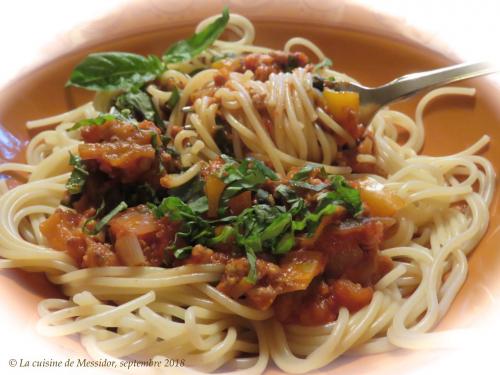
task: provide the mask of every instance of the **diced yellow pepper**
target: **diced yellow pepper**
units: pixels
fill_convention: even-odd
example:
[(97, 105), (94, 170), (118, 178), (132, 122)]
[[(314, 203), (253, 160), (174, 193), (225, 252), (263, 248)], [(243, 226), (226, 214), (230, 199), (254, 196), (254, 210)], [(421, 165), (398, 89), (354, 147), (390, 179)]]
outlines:
[(359, 110), (359, 94), (355, 92), (346, 91), (342, 91), (338, 92), (325, 88), (323, 92), (323, 96), (325, 100), (328, 109), (334, 118), (337, 122), (341, 122), (345, 121), (348, 117), (349, 111), (351, 110), (358, 114)]
[(393, 216), (402, 208), (406, 205), (406, 202), (400, 197), (394, 193), (389, 191), (383, 190), (373, 190), (362, 188), (360, 190), (361, 199), (368, 207), (372, 216), (385, 217), (389, 217)]
[(224, 190), (225, 186), (224, 182), (214, 175), (209, 175), (206, 180), (205, 191), (207, 197), (208, 203), (208, 209), (207, 216), (210, 218), (216, 218), (220, 199), (221, 195)]
[(218, 60), (212, 63), (212, 68), (217, 69), (219, 69), (223, 67), (224, 66), (224, 62), (221, 58), (221, 60)]

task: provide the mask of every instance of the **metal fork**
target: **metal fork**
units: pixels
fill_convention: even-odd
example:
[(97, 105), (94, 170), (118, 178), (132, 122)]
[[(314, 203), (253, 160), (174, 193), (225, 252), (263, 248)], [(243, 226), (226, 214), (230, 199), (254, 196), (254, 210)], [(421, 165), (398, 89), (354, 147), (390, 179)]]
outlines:
[(473, 63), (465, 63), (433, 70), (405, 75), (386, 84), (375, 88), (366, 87), (358, 84), (347, 82), (329, 82), (325, 81), (326, 86), (336, 91), (353, 91), (359, 93), (360, 99), (360, 121), (364, 124), (369, 124), (377, 112), (383, 107), (395, 101), (407, 98), (417, 93), (422, 90), (457, 81), (488, 74), (498, 71), (498, 67), (486, 62), (477, 62)]

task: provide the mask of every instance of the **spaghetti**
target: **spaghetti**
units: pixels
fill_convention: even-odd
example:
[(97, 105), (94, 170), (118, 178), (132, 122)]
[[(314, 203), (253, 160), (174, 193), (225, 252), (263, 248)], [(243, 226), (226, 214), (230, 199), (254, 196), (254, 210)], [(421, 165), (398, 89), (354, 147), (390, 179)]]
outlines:
[[(351, 182), (341, 188), (361, 191), (361, 198), (374, 217), (389, 217), (392, 221), (376, 255), (390, 260), (392, 266), (379, 273), (370, 288), (369, 302), (357, 308), (339, 304), (333, 318), (316, 325), (288, 315), (291, 307), (279, 318), (278, 306), (265, 308), (231, 296), (230, 290), (219, 287), (227, 272), (226, 262), (189, 263), (176, 260), (168, 268), (151, 261), (137, 237), (127, 238), (125, 246), (119, 246), (120, 228), (113, 232), (118, 219), (136, 211), (123, 211), (108, 223), (115, 238), (114, 248), (126, 262), (93, 265), (89, 257), (77, 261), (72, 253), (51, 247), (53, 239), (43, 234), (45, 223), (60, 213), (61, 200), (67, 201), (68, 179), (76, 183), (77, 158), (68, 164), (69, 151), (85, 160), (85, 152), (98, 152), (102, 144), (89, 142), (90, 132), (120, 124), (138, 108), (129, 104), (116, 112), (123, 89), (98, 93), (92, 102), (64, 114), (27, 123), (29, 129), (54, 125), (53, 129), (43, 131), (32, 139), (27, 149), (27, 164), (0, 164), (0, 172), (18, 171), (29, 174), (28, 182), (3, 193), (0, 200), (0, 266), (45, 273), (50, 281), (59, 286), (68, 299), (46, 299), (39, 306), (38, 332), (48, 336), (79, 334), (83, 345), (92, 357), (112, 360), (126, 356), (182, 358), (191, 367), (210, 372), (224, 366), (237, 373), (263, 373), (271, 360), (286, 373), (303, 373), (325, 366), (346, 352), (365, 354), (401, 348), (429, 348), (448, 344), (451, 332), (429, 333), (446, 312), (467, 276), (467, 256), (486, 232), (489, 219), (488, 209), (494, 192), (495, 173), (489, 161), (476, 154), (490, 141), (487, 135), (459, 154), (437, 157), (418, 155), (424, 140), (423, 114), (427, 104), (440, 95), (474, 95), (474, 88), (440, 88), (429, 93), (419, 102), (415, 121), (403, 114), (389, 109), (381, 110), (367, 127), (353, 126), (351, 112), (337, 116), (327, 97), (329, 80), (353, 80), (348, 76), (330, 69), (327, 63), (316, 67), (292, 50), (299, 46), (309, 50), (319, 62), (327, 59), (315, 44), (303, 38), (289, 39), (281, 53), (253, 44), (255, 32), (249, 19), (232, 14), (223, 26), (238, 36), (236, 41), (215, 40), (199, 53), (184, 60), (169, 56), (158, 77), (146, 79), (142, 87), (166, 131), (158, 133), (157, 128), (134, 124), (140, 137), (150, 137), (136, 142), (133, 151), (153, 160), (149, 165), (135, 164), (130, 171), (116, 174), (116, 163), (108, 172), (123, 183), (134, 183), (139, 169), (166, 168), (160, 179), (160, 189), (181, 189), (219, 162), (229, 148), (236, 160), (252, 157), (248, 168), (257, 165), (274, 170), (283, 187), (296, 182), (298, 172), (323, 173), (318, 185), (339, 174)], [(111, 248), (97, 231), (98, 219), (105, 220), (98, 216), (84, 216), (97, 239), (91, 245)], [(225, 20), (214, 16), (200, 23), (196, 30), (199, 36)], [(103, 118), (103, 124), (85, 125), (86, 119), (95, 119), (108, 111), (115, 117)], [(148, 144), (160, 141), (160, 135), (167, 136), (164, 150), (158, 151)], [(299, 183), (310, 184), (317, 175), (308, 175)], [(166, 149), (171, 151), (168, 157), (157, 159)], [(98, 159), (101, 172), (106, 155)], [(315, 230), (329, 226), (323, 220)], [(222, 142), (217, 137), (220, 132), (227, 137)], [(188, 248), (192, 258), (196, 247)], [(402, 142), (401, 133), (408, 135)]]

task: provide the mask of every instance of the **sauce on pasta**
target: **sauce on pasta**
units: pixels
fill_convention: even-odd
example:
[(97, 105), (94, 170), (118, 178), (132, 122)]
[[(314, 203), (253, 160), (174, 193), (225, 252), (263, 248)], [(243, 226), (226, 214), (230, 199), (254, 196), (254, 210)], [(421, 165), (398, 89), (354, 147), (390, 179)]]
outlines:
[[(40, 304), (38, 332), (52, 337), (78, 333), (91, 357), (113, 360), (125, 356), (182, 358), (187, 365), (207, 372), (230, 367), (241, 373), (262, 373), (270, 360), (287, 373), (303, 373), (325, 366), (346, 352), (373, 353), (399, 348), (426, 348), (445, 345), (449, 338), (446, 332), (430, 332), (446, 312), (465, 279), (468, 255), (485, 233), (496, 175), (489, 161), (476, 154), (490, 141), (487, 135), (458, 154), (438, 157), (419, 155), (425, 136), (422, 115), (428, 102), (441, 95), (474, 95), (474, 89), (453, 87), (434, 90), (421, 99), (414, 119), (388, 108), (381, 110), (369, 125), (358, 123), (359, 99), (356, 93), (332, 91), (330, 81), (354, 79), (333, 69), (330, 61), (315, 44), (303, 38), (291, 38), (280, 51), (252, 44), (256, 32), (248, 19), (226, 11), (199, 23), (194, 36), (171, 45), (161, 58), (120, 52), (92, 53), (75, 68), (67, 84), (96, 91), (95, 100), (64, 114), (27, 123), (29, 128), (53, 126), (32, 138), (27, 150), (27, 164), (0, 164), (0, 171), (21, 171), (30, 175), (26, 183), (9, 190), (0, 179), (0, 266), (45, 272), (49, 280), (60, 287), (68, 299), (47, 299)], [(240, 39), (226, 42), (221, 36), (227, 29)]]

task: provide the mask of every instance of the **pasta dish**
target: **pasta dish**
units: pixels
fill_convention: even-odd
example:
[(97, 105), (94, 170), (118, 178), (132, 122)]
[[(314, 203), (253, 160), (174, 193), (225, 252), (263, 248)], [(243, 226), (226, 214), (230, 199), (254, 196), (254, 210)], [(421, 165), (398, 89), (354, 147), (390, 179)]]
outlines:
[(325, 366), (344, 353), (368, 354), (400, 348), (418, 349), (447, 345), (447, 332), (430, 332), (446, 313), (467, 276), (467, 256), (486, 232), (496, 176), (490, 161), (477, 154), (490, 142), (487, 134), (462, 152), (446, 156), (419, 155), (424, 142), (423, 112), (428, 102), (441, 95), (474, 95), (474, 88), (442, 87), (427, 94), (418, 104), (415, 119), (386, 107), (368, 124), (359, 123), (360, 103), (358, 93), (334, 90), (331, 82), (355, 80), (333, 69), (331, 60), (312, 42), (298, 36), (287, 41), (281, 51), (254, 44), (255, 29), (249, 19), (225, 11), (200, 23), (191, 37), (172, 44), (161, 57), (123, 52), (92, 53), (75, 67), (66, 85), (97, 92), (93, 101), (63, 114), (28, 122), (28, 129), (39, 129), (26, 148), (26, 164), (10, 163), (0, 164), (0, 173), (25, 173), (27, 182), (11, 189), (0, 179), (0, 267), (42, 272), (68, 297), (41, 301), (37, 330), (45, 336), (79, 335), (83, 346), (93, 358), (157, 358), (182, 359), (187, 366), (205, 372), (221, 369), (241, 373), (263, 373), (271, 361), (286, 373), (304, 373)]

